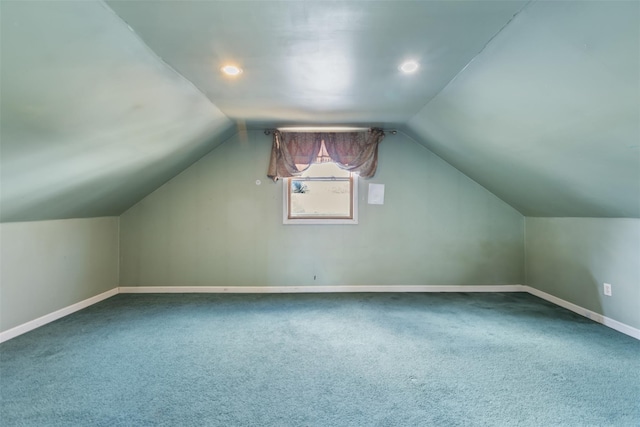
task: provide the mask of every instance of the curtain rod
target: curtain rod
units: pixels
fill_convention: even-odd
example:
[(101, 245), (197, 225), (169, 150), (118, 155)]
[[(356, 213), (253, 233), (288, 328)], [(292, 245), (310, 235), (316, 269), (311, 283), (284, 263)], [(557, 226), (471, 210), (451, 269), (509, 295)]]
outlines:
[[(372, 127), (282, 127), (278, 128), (268, 128), (264, 130), (264, 135), (269, 135), (276, 130), (287, 132), (353, 132), (370, 130)], [(391, 135), (396, 135), (398, 131), (395, 129), (381, 129), (383, 132), (393, 134)]]

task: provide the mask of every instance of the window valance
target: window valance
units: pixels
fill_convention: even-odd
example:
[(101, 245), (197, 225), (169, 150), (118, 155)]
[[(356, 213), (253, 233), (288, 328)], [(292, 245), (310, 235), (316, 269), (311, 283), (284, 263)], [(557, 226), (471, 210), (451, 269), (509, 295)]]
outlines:
[(378, 146), (386, 134), (380, 129), (374, 128), (366, 131), (352, 132), (288, 132), (274, 131), (270, 161), (267, 175), (275, 181), (281, 178), (295, 176), (306, 170), (312, 164), (327, 161), (334, 161), (340, 168), (354, 172), (359, 172), (360, 177), (369, 178), (373, 177), (376, 171), (378, 158)]

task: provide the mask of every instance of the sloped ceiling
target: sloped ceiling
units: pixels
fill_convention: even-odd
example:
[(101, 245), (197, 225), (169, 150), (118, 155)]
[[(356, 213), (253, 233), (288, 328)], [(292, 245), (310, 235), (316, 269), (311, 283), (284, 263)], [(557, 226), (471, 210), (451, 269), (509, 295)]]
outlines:
[(410, 133), (423, 142), (433, 151), (499, 196), (527, 216), (640, 217), (640, 2), (541, 2), (531, 3), (442, 91), (409, 122)]
[[(1, 156), (0, 216), (3, 221), (118, 215), (221, 142), (238, 127), (338, 124), (397, 126), (526, 215), (640, 217), (640, 47), (638, 2), (425, 1), (421, 2), (373, 1), (266, 1), (250, 2), (202, 1), (24, 2), (1, 0), (0, 9), (2, 27), (0, 128)], [(218, 70), (224, 63), (235, 63), (245, 70), (237, 79), (224, 78)], [(402, 75), (397, 66), (405, 59), (416, 59), (422, 66), (415, 74)]]
[(104, 3), (87, 1), (59, 2), (22, 2), (1, 0), (0, 5), (1, 50), (0, 153), (1, 159), (0, 216), (1, 222), (118, 215), (213, 148), (232, 128), (233, 123), (193, 85), (161, 61)]

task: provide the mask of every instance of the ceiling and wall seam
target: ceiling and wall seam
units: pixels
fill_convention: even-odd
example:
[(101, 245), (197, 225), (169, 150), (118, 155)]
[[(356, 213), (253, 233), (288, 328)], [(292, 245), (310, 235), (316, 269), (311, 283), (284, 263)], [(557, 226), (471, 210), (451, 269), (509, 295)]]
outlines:
[(2, 113), (1, 117), (2, 173), (0, 193), (0, 222), (24, 222), (118, 216), (154, 189), (204, 155), (233, 129), (234, 123), (192, 83), (165, 63), (102, 1), (88, 2), (2, 2)]
[(418, 141), (412, 136), (399, 128), (398, 132), (401, 133), (405, 136), (410, 140), (424, 149), (428, 151), (443, 162), (460, 173), (470, 181), (482, 188), (497, 199), (510, 208), (525, 218), (525, 215), (519, 210), (489, 189), (468, 175), (463, 171), (446, 160), (427, 146), (423, 144)]
[[(487, 188), (450, 163), (408, 134), (399, 128), (397, 131), (401, 134), (424, 150), (426, 150), (438, 159), (458, 172), (471, 182), (477, 185), (485, 191), (490, 194), (502, 203), (520, 215), (524, 220), (525, 216), (520, 211)], [(194, 166), (216, 150), (240, 133), (239, 131), (236, 131), (228, 136), (208, 152), (188, 166), (178, 173), (164, 182), (155, 189), (143, 197), (120, 214), (121, 216), (157, 191), (166, 184), (184, 173), (189, 169)], [(247, 129), (246, 132), (262, 132), (264, 129)], [(394, 143), (388, 140), (382, 144)], [(266, 175), (266, 162), (265, 164), (265, 177)]]
[[(151, 191), (142, 197), (130, 206), (120, 213), (118, 217), (120, 217), (157, 191), (172, 180), (185, 173), (191, 168), (208, 156), (217, 149), (221, 147), (240, 132), (236, 130), (232, 134), (230, 131), (237, 128), (237, 124), (233, 121), (234, 125), (220, 137), (221, 141), (210, 150), (205, 153), (200, 157), (177, 173), (172, 176), (163, 182)], [(266, 178), (267, 166), (265, 162), (265, 176)]]
[(126, 20), (116, 13), (104, 0), (100, 0), (101, 5), (117, 18), (120, 22), (126, 26), (131, 33), (138, 41), (140, 43), (145, 46), (146, 50), (153, 56), (165, 67), (178, 76), (186, 82), (205, 98), (228, 119), (231, 120), (224, 111), (223, 111), (196, 85), (189, 79), (187, 78), (174, 67), (157, 54), (138, 33), (134, 30), (132, 26), (127, 23)]
[[(412, 136), (401, 129), (397, 129), (397, 131), (422, 148), (428, 151), (434, 156), (446, 164), (460, 173), (470, 181), (482, 188), (504, 204), (519, 214), (524, 218), (524, 214), (502, 198), (497, 195), (489, 189), (472, 178), (463, 171), (453, 165), (444, 159), (439, 155), (423, 144), (418, 141)], [(202, 160), (205, 157), (209, 155), (240, 133), (237, 129), (235, 132), (225, 135), (224, 139), (209, 151), (178, 173), (161, 184), (155, 189), (143, 197), (119, 215), (122, 215), (170, 181), (182, 174)], [(265, 129), (257, 128), (259, 129), (250, 128), (244, 132), (261, 132)], [(388, 140), (383, 143), (394, 143)], [(265, 167), (265, 177), (266, 175), (266, 165)]]
[[(524, 7), (486, 44), (483, 56), (478, 55), (410, 120), (405, 129), (418, 140), (457, 168), (495, 191), (527, 217), (576, 217), (637, 218), (639, 214), (640, 164), (630, 142), (638, 138), (638, 81), (638, 7), (632, 3), (597, 4), (530, 2)], [(604, 74), (597, 65), (602, 62), (615, 65), (619, 75)]]
[(410, 127), (410, 122), (433, 100), (435, 99), (453, 83), (485, 50), (497, 36), (515, 20), (517, 16), (533, 3), (536, 0), (529, 0), (526, 4), (509, 19), (483, 46), (449, 81), (435, 94), (428, 99), (413, 115), (406, 120), (405, 125)]

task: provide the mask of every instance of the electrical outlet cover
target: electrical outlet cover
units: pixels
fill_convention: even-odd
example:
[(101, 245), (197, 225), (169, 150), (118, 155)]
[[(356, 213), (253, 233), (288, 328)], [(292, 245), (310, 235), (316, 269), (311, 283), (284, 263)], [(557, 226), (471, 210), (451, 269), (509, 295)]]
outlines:
[(603, 285), (604, 291), (604, 295), (609, 296), (613, 295), (612, 294), (612, 289), (611, 284), (605, 283)]

